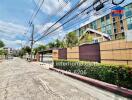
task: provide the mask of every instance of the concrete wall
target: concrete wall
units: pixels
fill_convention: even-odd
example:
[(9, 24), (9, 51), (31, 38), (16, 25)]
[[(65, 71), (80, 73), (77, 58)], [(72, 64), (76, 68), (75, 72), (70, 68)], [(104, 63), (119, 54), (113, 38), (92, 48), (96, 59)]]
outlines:
[(117, 41), (112, 41), (100, 43), (100, 47), (101, 53), (100, 51), (101, 57), (101, 63), (108, 63), (117, 64), (121, 64), (132, 65), (132, 42), (128, 42), (124, 40), (115, 40)]
[(128, 42), (124, 40), (117, 40), (113, 41), (103, 42), (99, 44), (85, 44), (78, 47), (69, 48), (65, 49), (53, 50), (53, 59), (59, 59), (76, 60), (88, 61), (99, 62), (109, 64), (119, 64), (132, 65), (132, 41), (130, 42)]
[(73, 47), (71, 48), (67, 48), (67, 60), (79, 60), (79, 47)]
[(58, 55), (59, 51), (57, 50), (53, 50), (52, 53), (53, 60), (55, 60), (59, 59), (59, 53)]

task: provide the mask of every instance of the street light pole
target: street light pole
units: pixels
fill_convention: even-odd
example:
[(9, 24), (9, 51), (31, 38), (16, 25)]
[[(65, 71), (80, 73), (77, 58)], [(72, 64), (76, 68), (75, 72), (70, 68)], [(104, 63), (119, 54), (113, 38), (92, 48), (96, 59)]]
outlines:
[(33, 51), (34, 39), (34, 24), (33, 23), (32, 28), (31, 41), (31, 62), (33, 59)]

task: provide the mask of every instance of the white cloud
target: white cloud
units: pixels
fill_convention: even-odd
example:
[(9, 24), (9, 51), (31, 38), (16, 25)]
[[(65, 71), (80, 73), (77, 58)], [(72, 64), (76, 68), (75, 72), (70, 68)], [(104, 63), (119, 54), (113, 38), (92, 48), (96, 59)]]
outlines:
[(34, 46), (35, 47), (40, 46), (38, 45), (42, 45), (46, 44), (42, 41), (38, 41), (40, 42), (36, 42)]
[(20, 46), (21, 42), (23, 44), (25, 44), (25, 41), (18, 40), (17, 36), (18, 37), (22, 39), (24, 37), (24, 33), (27, 31), (27, 28), (21, 25), (16, 24), (2, 21), (0, 19), (0, 40), (2, 40), (5, 44), (7, 47), (13, 47), (14, 48)]
[[(80, 6), (79, 9), (83, 9), (89, 7), (91, 4), (92, 6), (92, 4), (94, 0), (89, 0), (87, 1)], [(80, 0), (80, 2), (82, 1), (84, 0)]]
[[(43, 33), (45, 31), (55, 23), (53, 22), (48, 22), (50, 23), (46, 23), (45, 25), (37, 25), (36, 27), (38, 31), (38, 33)], [(58, 23), (54, 25), (48, 32), (49, 32), (55, 29), (60, 26), (61, 26), (61, 23)], [(63, 30), (63, 27), (60, 27), (59, 30)]]
[(23, 45), (27, 42), (23, 40), (24, 41), (18, 40), (14, 40), (14, 41), (6, 39), (0, 39), (5, 43), (6, 47), (15, 48), (19, 48), (17, 47), (25, 46)]
[(27, 28), (23, 26), (16, 24), (2, 21), (0, 21), (0, 30), (1, 32), (5, 32), (7, 34), (12, 34), (16, 33), (23, 34), (27, 31)]
[[(53, 15), (56, 14), (57, 11), (61, 11), (62, 10), (64, 12), (68, 11), (71, 8), (71, 5), (69, 1), (68, 4), (66, 4), (65, 0), (59, 0), (59, 1), (58, 0), (44, 0), (44, 2), (42, 6), (41, 9), (45, 13), (49, 15)], [(41, 3), (43, 0), (34, 0), (39, 7)], [(61, 15), (62, 13), (60, 14), (59, 12), (58, 15)], [(62, 9), (64, 7), (64, 9)], [(39, 2), (39, 1), (41, 1)], [(61, 3), (61, 4), (60, 3)], [(65, 7), (64, 6), (65, 6)]]

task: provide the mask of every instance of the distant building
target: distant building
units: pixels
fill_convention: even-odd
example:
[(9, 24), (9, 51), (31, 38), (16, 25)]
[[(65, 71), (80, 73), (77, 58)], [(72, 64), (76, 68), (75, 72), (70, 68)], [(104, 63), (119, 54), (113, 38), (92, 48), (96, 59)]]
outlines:
[(13, 53), (13, 49), (11, 48), (5, 47), (4, 49), (7, 53), (8, 55)]
[(13, 55), (13, 49), (11, 48), (6, 47), (2, 49), (6, 50), (4, 51), (6, 52), (5, 57), (7, 59), (12, 59)]
[[(122, 39), (126, 37), (126, 35), (127, 31), (132, 30), (132, 3), (129, 4), (125, 6), (124, 7), (124, 16), (117, 17), (119, 16), (113, 17), (111, 13), (108, 14), (100, 18), (95, 20), (92, 22), (91, 22), (76, 30), (74, 30), (79, 37), (83, 37), (82, 36), (86, 31), (88, 28), (91, 29), (95, 30), (102, 33), (109, 35), (112, 40), (118, 39)], [(101, 40), (104, 41), (102, 40), (106, 40), (108, 39), (101, 39), (99, 38), (100, 39), (99, 42), (101, 42)], [(92, 32), (92, 30), (90, 34), (93, 34), (97, 32)], [(102, 37), (101, 34), (100, 37)]]

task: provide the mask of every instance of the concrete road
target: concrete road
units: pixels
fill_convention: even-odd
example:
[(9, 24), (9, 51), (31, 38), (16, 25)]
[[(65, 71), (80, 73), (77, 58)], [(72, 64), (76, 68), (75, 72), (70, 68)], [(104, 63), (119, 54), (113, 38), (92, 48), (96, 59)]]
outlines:
[(68, 77), (52, 71), (48, 70), (45, 65), (41, 65), (37, 63), (30, 63), (23, 60), (19, 58), (15, 58), (12, 60), (7, 60), (1, 63), (0, 64), (0, 100), (127, 100), (127, 99), (122, 97), (103, 90), (97, 88), (84, 83)]

